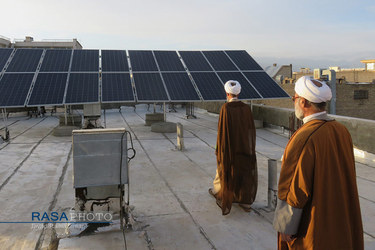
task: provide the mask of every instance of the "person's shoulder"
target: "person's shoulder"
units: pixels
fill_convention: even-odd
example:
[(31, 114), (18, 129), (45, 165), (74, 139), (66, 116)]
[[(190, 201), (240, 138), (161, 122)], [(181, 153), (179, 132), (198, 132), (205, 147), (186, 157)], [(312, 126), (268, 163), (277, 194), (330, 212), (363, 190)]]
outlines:
[(228, 107), (235, 107), (233, 108), (242, 107), (247, 107), (251, 108), (250, 107), (249, 105), (244, 103), (245, 102), (239, 101), (235, 101), (231, 102), (228, 102), (226, 103)]
[(229, 108), (228, 107), (229, 102), (225, 102), (221, 107), (221, 110)]
[(311, 136), (316, 132), (319, 127), (323, 125), (324, 121), (320, 120), (314, 120), (312, 121), (307, 123), (302, 126), (296, 133), (298, 133), (294, 136), (300, 140), (304, 140)]
[(227, 102), (223, 104), (220, 109), (220, 114), (224, 113), (222, 112), (227, 112), (228, 110), (228, 102)]
[(334, 130), (339, 131), (342, 133), (344, 132), (349, 133), (349, 131), (345, 125), (335, 120), (332, 120), (327, 122), (327, 125), (331, 126)]
[(319, 140), (323, 138), (327, 138), (334, 134), (339, 135), (341, 136), (339, 137), (345, 137), (350, 136), (350, 134), (348, 130), (344, 125), (339, 122), (335, 120), (323, 121), (325, 120), (315, 120), (315, 122), (311, 122), (310, 126), (304, 131), (303, 131), (305, 135), (314, 139), (318, 138)]

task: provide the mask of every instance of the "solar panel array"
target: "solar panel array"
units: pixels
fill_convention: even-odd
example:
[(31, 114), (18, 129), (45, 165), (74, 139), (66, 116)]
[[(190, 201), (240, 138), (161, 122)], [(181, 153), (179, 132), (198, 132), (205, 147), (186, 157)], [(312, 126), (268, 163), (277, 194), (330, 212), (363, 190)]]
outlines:
[(95, 103), (131, 103), (215, 101), (221, 101), (226, 99), (224, 88), (224, 83), (229, 80), (236, 80), (241, 83), (242, 89), (239, 98), (244, 100), (289, 97), (287, 93), (271, 78), (264, 71), (245, 50), (219, 51), (198, 51), (104, 50), (38, 49), (0, 49), (0, 93), (6, 93), (5, 98), (0, 98), (0, 107), (13, 107), (36, 106)]

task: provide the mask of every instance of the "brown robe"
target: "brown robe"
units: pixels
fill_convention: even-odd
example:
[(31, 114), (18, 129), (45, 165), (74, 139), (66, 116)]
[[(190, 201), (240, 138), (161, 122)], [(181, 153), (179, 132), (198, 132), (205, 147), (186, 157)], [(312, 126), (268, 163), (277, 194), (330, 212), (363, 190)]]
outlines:
[(251, 108), (247, 105), (240, 101), (236, 101), (225, 103), (221, 108), (218, 126), (217, 143), (216, 153), (217, 157), (217, 167), (220, 180), (221, 188), (216, 197), (221, 204), (223, 215), (229, 213), (233, 202), (245, 204), (251, 204), (254, 202), (257, 190), (257, 170), (255, 148), (255, 139), (256, 141), (255, 128)]
[[(279, 234), (278, 239), (278, 249), (351, 249), (360, 250), (364, 248), (362, 222), (356, 180), (355, 162), (351, 137), (345, 126), (333, 120), (328, 121), (315, 119), (304, 124), (292, 137), (286, 147), (283, 159), (279, 182), (278, 193), (279, 201), (284, 202), (293, 210), (300, 210), (301, 214), (297, 226), (296, 238), (288, 243), (282, 241)], [(282, 221), (277, 208), (275, 214), (275, 221)]]

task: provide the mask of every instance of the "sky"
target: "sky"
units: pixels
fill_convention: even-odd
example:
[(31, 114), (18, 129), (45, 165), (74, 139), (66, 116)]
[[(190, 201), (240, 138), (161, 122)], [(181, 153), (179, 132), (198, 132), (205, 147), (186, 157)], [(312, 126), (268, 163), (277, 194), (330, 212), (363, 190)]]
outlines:
[(365, 67), (359, 60), (368, 59), (375, 59), (375, 1), (371, 0), (246, 0), (133, 0), (31, 0), (0, 0), (0, 5), (2, 12), (1, 18), (0, 35), (12, 39), (22, 39), (26, 36), (33, 36), (34, 40), (53, 39), (78, 39), (84, 49), (169, 50), (246, 50), (263, 68), (273, 64), (292, 64), (295, 72), (301, 67), (318, 68), (326, 68), (330, 66), (338, 66), (344, 68)]

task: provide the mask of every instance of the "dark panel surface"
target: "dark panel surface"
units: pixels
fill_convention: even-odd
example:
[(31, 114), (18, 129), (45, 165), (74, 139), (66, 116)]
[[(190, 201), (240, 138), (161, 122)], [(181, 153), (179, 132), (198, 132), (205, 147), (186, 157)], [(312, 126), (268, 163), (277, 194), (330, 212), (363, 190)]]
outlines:
[(156, 65), (154, 57), (152, 53), (152, 51), (130, 50), (129, 53), (130, 63), (133, 71), (158, 71), (157, 65)]
[(143, 101), (168, 101), (168, 97), (163, 84), (159, 73), (134, 73), (133, 75), (134, 79), (137, 96), (138, 100)]
[(102, 102), (125, 102), (130, 101), (134, 102), (135, 101), (131, 84), (130, 75), (129, 73), (102, 73)]
[(289, 97), (289, 95), (265, 72), (244, 72), (244, 73), (246, 77), (264, 98), (272, 98)]
[(66, 82), (68, 73), (39, 73), (34, 86), (32, 92), (30, 99), (27, 105), (63, 105), (63, 99), (66, 86)]
[(240, 50), (236, 51), (225, 51), (233, 61), (239, 68), (241, 70), (263, 70), (255, 60), (244, 50)]
[(200, 99), (187, 73), (162, 73), (163, 78), (167, 89), (170, 96), (171, 100), (200, 100)]
[(254, 99), (261, 98), (261, 97), (250, 84), (243, 75), (239, 72), (218, 72), (219, 77), (220, 77), (224, 84), (229, 80), (234, 80), (238, 81), (241, 85), (241, 91), (239, 97), (239, 99)]
[(99, 70), (99, 50), (74, 50), (71, 71), (78, 72), (98, 72)]
[(179, 51), (179, 53), (181, 56), (186, 65), (190, 72), (191, 71), (213, 71), (209, 64), (200, 51)]
[(0, 51), (0, 72), (1, 72), (7, 61), (13, 50), (14, 49), (6, 48), (1, 48)]
[(39, 63), (43, 50), (41, 49), (17, 49), (15, 54), (11, 62), (8, 67), (6, 72), (35, 72)]
[(209, 73), (211, 72), (204, 73), (194, 72), (192, 73), (191, 73), (194, 80), (204, 100), (225, 100), (226, 98), (224, 87), (220, 80), (216, 75), (215, 73)]
[(24, 106), (27, 96), (30, 87), (35, 73), (26, 73), (24, 74), (4, 74), (0, 82), (0, 93), (3, 93), (0, 99), (0, 107), (11, 107)]
[(74, 104), (94, 102), (96, 103), (99, 102), (99, 95), (98, 97), (99, 86), (98, 82), (99, 77), (98, 73), (71, 73), (69, 77), (69, 81), (68, 86), (65, 103), (68, 104)]
[(154, 54), (157, 60), (160, 70), (161, 71), (181, 71), (185, 72), (185, 68), (183, 67), (182, 63), (177, 54), (176, 51), (154, 51)]
[(126, 52), (125, 50), (103, 50), (101, 51), (102, 59), (102, 71), (105, 72), (119, 72), (117, 71), (127, 72), (130, 70), (129, 69)]
[(223, 51), (203, 51), (204, 54), (212, 66), (216, 71), (230, 71), (235, 70), (233, 71), (238, 71), (238, 70), (228, 57)]
[(43, 60), (41, 67), (40, 72), (68, 72), (69, 68), (72, 50), (58, 49), (48, 49), (50, 50), (46, 50), (46, 53)]

